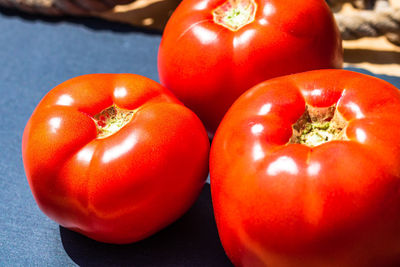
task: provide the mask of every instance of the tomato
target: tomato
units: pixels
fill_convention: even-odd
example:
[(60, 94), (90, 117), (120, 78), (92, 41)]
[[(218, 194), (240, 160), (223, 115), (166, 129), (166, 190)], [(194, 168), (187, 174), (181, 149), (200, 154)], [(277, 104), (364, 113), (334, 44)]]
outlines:
[(46, 95), (35, 109), (25, 128), (22, 143), (22, 152), (25, 171), (33, 194), (41, 210), (52, 219), (61, 225), (96, 240), (109, 243), (130, 243), (147, 237), (176, 220), (190, 207), (199, 194), (207, 176), (208, 166), (209, 141), (203, 125), (194, 113), (185, 107), (166, 89), (154, 81), (138, 75), (128, 74), (92, 74), (71, 79), (57, 86)]
[(385, 266), (392, 264), (399, 266), (400, 258), (400, 92), (389, 83), (367, 75), (341, 70), (319, 70), (275, 78), (257, 85), (241, 96), (228, 111), (216, 133), (211, 147), (210, 166), (212, 200), (219, 234), (226, 253), (236, 266)]
[(213, 134), (223, 116), (234, 101), (238, 97), (246, 90), (264, 80), (283, 75), (315, 69), (332, 68), (342, 68), (342, 49), (340, 35), (328, 6), (323, 0), (192, 0), (183, 0), (169, 20), (164, 31), (158, 54), (158, 66), (160, 81), (200, 117), (210, 134)]

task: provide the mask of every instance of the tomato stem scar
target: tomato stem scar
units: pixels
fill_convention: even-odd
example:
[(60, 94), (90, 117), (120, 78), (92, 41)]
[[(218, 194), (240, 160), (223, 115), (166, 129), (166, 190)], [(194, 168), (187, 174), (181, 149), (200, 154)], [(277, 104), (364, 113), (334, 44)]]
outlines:
[(127, 110), (120, 108), (115, 105), (113, 105), (94, 115), (93, 119), (95, 122), (97, 130), (97, 138), (102, 139), (112, 135), (118, 131), (128, 123), (130, 122), (133, 116), (134, 112), (133, 110)]
[(254, 21), (257, 8), (257, 3), (253, 0), (227, 0), (221, 5), (216, 8), (212, 11), (213, 19), (215, 23), (225, 27), (232, 31), (236, 31), (248, 24)]
[(344, 140), (348, 138), (345, 135), (345, 129), (348, 123), (337, 110), (335, 105), (329, 107), (321, 108), (313, 107), (307, 104), (305, 111), (301, 117), (292, 125), (293, 133), (289, 143), (293, 143), (304, 144), (313, 147), (334, 140)]

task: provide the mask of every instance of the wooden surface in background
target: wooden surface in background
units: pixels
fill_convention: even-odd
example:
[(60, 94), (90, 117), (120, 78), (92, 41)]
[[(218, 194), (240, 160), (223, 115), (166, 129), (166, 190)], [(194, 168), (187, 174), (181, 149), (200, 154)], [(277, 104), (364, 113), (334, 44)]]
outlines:
[(143, 27), (154, 30), (162, 31), (168, 19), (172, 13), (179, 4), (181, 0), (137, 0), (129, 4), (116, 6), (113, 10), (95, 14), (98, 16), (108, 20), (121, 22), (130, 24), (136, 26)]
[(385, 37), (380, 37), (378, 38), (364, 38), (353, 41), (343, 41), (344, 51), (344, 66), (354, 66), (366, 69), (377, 74), (385, 74), (395, 76), (400, 76), (400, 47), (388, 42)]

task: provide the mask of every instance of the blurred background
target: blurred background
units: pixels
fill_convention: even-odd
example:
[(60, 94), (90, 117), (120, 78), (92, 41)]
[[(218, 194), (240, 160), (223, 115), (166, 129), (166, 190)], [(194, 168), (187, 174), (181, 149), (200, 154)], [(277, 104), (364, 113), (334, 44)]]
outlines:
[[(400, 0), (326, 0), (334, 13), (343, 38), (345, 67), (351, 66), (363, 68), (376, 73), (400, 76)], [(24, 12), (54, 17), (74, 16), (79, 17), (96, 17), (111, 21), (115, 21), (158, 32), (162, 31), (169, 17), (180, 2), (180, 0), (86, 0), (79, 1), (68, 0), (0, 0), (0, 5), (9, 9), (17, 9)]]

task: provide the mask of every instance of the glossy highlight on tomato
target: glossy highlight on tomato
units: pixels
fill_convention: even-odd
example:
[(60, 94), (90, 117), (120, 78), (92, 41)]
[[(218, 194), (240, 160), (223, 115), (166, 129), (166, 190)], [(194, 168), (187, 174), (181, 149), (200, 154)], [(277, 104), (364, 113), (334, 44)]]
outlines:
[(375, 77), (343, 70), (318, 70), (280, 77), (258, 84), (240, 97), (228, 111), (216, 133), (211, 147), (210, 168), (212, 198), (219, 234), (226, 253), (236, 266), (399, 266), (400, 259), (400, 91), (392, 85)]
[(207, 176), (208, 166), (209, 141), (203, 125), (194, 113), (185, 107), (167, 90), (156, 82), (142, 76), (131, 74), (91, 74), (77, 77), (60, 84), (48, 93), (37, 106), (27, 124), (23, 135), (22, 152), (25, 171), (33, 194), (41, 210), (48, 216), (62, 226), (81, 233), (95, 240), (111, 243), (130, 243), (147, 237), (173, 222), (189, 209), (199, 194)]
[(183, 0), (169, 20), (164, 31), (158, 54), (158, 69), (161, 83), (169, 89), (186, 105), (198, 115), (212, 136), (223, 116), (234, 101), (249, 88), (265, 80), (275, 77), (315, 69), (342, 68), (342, 48), (340, 35), (330, 10), (324, 0)]

